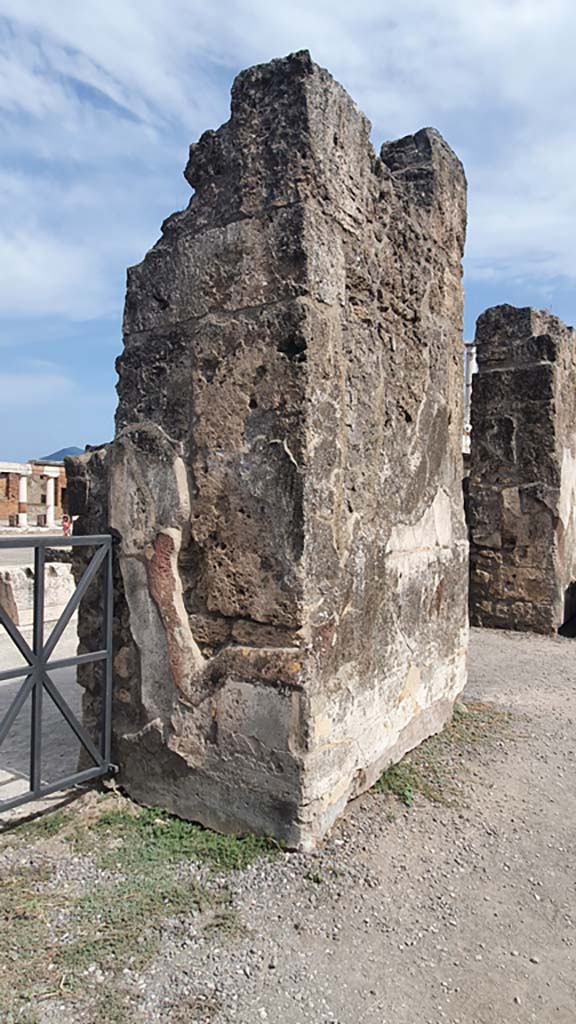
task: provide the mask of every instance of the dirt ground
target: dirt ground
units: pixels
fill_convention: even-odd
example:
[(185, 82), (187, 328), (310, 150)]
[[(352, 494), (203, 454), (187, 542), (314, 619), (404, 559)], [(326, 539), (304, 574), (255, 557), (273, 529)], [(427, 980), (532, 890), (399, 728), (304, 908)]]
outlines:
[[(210, 850), (209, 834), (174, 832), (169, 822), (121, 818), (115, 811), (90, 833), (85, 810), (103, 798), (85, 797), (66, 808), (62, 825), (13, 828), (0, 836), (0, 878), (5, 892), (0, 948), (0, 993), (3, 997), (2, 1024), (102, 1024), (161, 1021), (170, 1024), (313, 1024), (576, 1024), (576, 641), (475, 629), (472, 636), (469, 684), (455, 723), (443, 738), (430, 741), (373, 791), (352, 804), (321, 850), (313, 855), (269, 851), (225, 839)], [(109, 897), (119, 883), (124, 902), (121, 916)], [(205, 843), (196, 860), (191, 845), (192, 840)], [(161, 873), (172, 857), (172, 880)]]

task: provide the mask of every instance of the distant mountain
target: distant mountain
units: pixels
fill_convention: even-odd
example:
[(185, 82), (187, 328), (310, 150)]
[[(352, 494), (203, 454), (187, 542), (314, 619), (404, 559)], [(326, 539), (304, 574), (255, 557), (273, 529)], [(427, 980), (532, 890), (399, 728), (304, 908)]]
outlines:
[(75, 446), (65, 448), (61, 449), (49, 455), (42, 457), (39, 461), (43, 462), (56, 461), (62, 461), (67, 456), (83, 455), (83, 449)]

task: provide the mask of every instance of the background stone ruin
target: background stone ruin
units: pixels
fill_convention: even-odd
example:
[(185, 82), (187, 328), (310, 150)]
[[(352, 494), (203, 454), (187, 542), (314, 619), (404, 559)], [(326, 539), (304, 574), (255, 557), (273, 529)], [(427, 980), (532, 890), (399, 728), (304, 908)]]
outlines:
[(555, 631), (576, 614), (576, 343), (574, 331), (548, 312), (504, 305), (486, 310), (478, 320), (476, 333), (478, 368), (473, 384), (471, 464), (468, 497), (471, 547), (470, 613), (473, 624), (546, 633)]
[[(34, 569), (30, 566), (0, 567), (0, 607), (3, 607), (14, 625), (20, 627), (32, 625), (34, 620)], [(54, 622), (59, 618), (74, 592), (74, 581), (70, 564), (62, 563), (56, 564), (47, 559), (44, 576), (44, 622)]]
[[(351, 798), (371, 785), (387, 765), (444, 724), (464, 683), (467, 636), (467, 544), (462, 503), (462, 256), (465, 231), (465, 176), (458, 160), (437, 132), (429, 128), (373, 151), (369, 123), (340, 85), (303, 52), (241, 73), (233, 84), (231, 120), (193, 145), (184, 175), (195, 191), (188, 208), (164, 221), (161, 238), (128, 277), (115, 439), (109, 447), (68, 462), (70, 503), (81, 533), (115, 530), (119, 537), (116, 579), (114, 748), (122, 784), (134, 798), (221, 830), (268, 832), (290, 846), (312, 847)], [(86, 717), (95, 720), (98, 707), (93, 666), (82, 667)], [(96, 621), (97, 608), (84, 604), (79, 628), (85, 644)]]

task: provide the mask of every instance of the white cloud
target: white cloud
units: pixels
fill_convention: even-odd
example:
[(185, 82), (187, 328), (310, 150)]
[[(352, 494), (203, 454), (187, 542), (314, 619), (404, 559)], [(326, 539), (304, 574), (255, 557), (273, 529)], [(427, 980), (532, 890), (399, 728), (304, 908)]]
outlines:
[(295, 0), (289, 5), (240, 0), (208, 4), (203, 0), (130, 0), (93, 4), (69, 0), (0, 0), (0, 13), (10, 20), (4, 55), (0, 59), (0, 110), (4, 111), (5, 170), (0, 177), (0, 260), (4, 269), (0, 300), (13, 315), (52, 314), (70, 318), (95, 317), (120, 304), (125, 264), (137, 261), (157, 236), (160, 219), (185, 203), (188, 193), (180, 178), (188, 143), (227, 117), (229, 87), (234, 73), (242, 67), (304, 47), (343, 82), (374, 122), (376, 138), (389, 138), (435, 123), (465, 160), (471, 186), (467, 273), (480, 279), (576, 277), (576, 240), (570, 227), (576, 202), (572, 102), (576, 89), (576, 64), (572, 59), (576, 9), (570, 0), (483, 0), (482, 4), (466, 4), (459, 0), (405, 0), (401, 5), (379, 0)]
[(0, 372), (0, 391), (2, 395), (2, 414), (11, 413), (25, 409), (32, 409), (42, 412), (51, 407), (56, 399), (61, 400), (74, 391), (74, 382), (64, 374), (53, 369), (43, 372), (38, 368), (19, 372)]
[(111, 313), (105, 272), (99, 256), (91, 254), (90, 248), (79, 241), (60, 240), (54, 236), (36, 232), (15, 230), (0, 237), (0, 264), (3, 269), (0, 278), (0, 305), (5, 316), (32, 315), (53, 315), (73, 318), (96, 317)]

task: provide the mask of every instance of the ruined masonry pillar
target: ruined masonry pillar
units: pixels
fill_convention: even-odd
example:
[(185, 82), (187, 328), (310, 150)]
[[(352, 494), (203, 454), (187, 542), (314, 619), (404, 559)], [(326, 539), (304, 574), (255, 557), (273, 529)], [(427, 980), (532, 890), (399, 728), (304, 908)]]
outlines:
[[(461, 260), (465, 230), (465, 177), (460, 163), (438, 133), (428, 128), (373, 151), (369, 123), (341, 86), (303, 52), (242, 72), (233, 85), (230, 121), (193, 144), (184, 176), (195, 191), (187, 208), (164, 221), (161, 238), (128, 277), (115, 438), (111, 446), (68, 464), (70, 505), (82, 533), (114, 528), (120, 540), (116, 581), (114, 755), (125, 788), (138, 799), (223, 831), (260, 831), (307, 849), (322, 836), (349, 800), (372, 784), (390, 763), (444, 725), (465, 682), (467, 545), (462, 503), (462, 311)], [(90, 667), (81, 667), (87, 719), (97, 720), (97, 693)], [(98, 619), (87, 605), (79, 628), (84, 636)], [(107, 487), (109, 518), (101, 517)]]
[(469, 498), (471, 553), (470, 610), (474, 625), (552, 633), (576, 615), (576, 337), (574, 331), (548, 312), (503, 305), (487, 309), (478, 319), (476, 333), (478, 368), (472, 390), (472, 432)]

